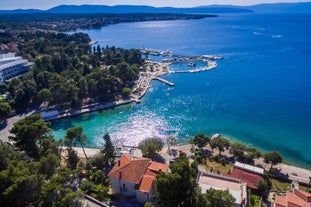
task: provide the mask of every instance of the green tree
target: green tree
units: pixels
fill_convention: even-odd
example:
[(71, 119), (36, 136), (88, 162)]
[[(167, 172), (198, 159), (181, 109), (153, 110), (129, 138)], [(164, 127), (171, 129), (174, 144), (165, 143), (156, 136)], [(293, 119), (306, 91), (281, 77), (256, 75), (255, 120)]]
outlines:
[(138, 148), (142, 149), (144, 147), (150, 144), (153, 144), (157, 146), (158, 151), (162, 150), (162, 149), (164, 145), (163, 141), (159, 138), (148, 138), (143, 140), (138, 144)]
[(22, 150), (23, 151), (29, 156), (33, 158), (38, 159), (39, 157), (39, 150), (37, 144), (37, 143), (40, 144), (43, 139), (50, 136), (49, 134), (51, 130), (48, 126), (48, 123), (44, 122), (40, 115), (41, 114), (33, 114), (22, 119), (15, 123), (10, 132), (15, 136), (9, 137), (15, 141), (15, 146)]
[(207, 207), (234, 207), (235, 205), (235, 198), (230, 194), (228, 190), (222, 191), (224, 190), (220, 190), (210, 189), (208, 190), (207, 190), (205, 195), (206, 197), (209, 202), (207, 203)]
[(88, 159), (88, 158), (85, 151), (84, 146), (85, 143), (87, 139), (87, 137), (84, 133), (83, 135), (83, 129), (80, 125), (80, 127), (73, 127), (68, 129), (66, 133), (65, 140), (65, 144), (70, 147), (74, 146), (78, 143), (80, 144), (84, 153), (86, 159)]
[(24, 158), (24, 157), (23, 153), (14, 149), (14, 147), (6, 143), (1, 140), (0, 141), (0, 171), (7, 169), (7, 168), (12, 160), (23, 160)]
[(49, 89), (45, 88), (41, 89), (38, 93), (38, 98), (42, 101), (49, 101), (51, 98), (51, 91)]
[(83, 180), (80, 185), (81, 190), (85, 192), (86, 194), (90, 195), (91, 192), (95, 190), (96, 186), (97, 185), (93, 182), (89, 180)]
[(210, 138), (202, 133), (200, 133), (196, 135), (195, 136), (192, 140), (193, 144), (199, 147), (200, 148), (204, 147), (206, 144), (210, 142)]
[(88, 163), (87, 168), (90, 169), (94, 167), (96, 167), (98, 169), (103, 170), (105, 166), (105, 161), (104, 163), (105, 158), (104, 154), (101, 152), (100, 152), (96, 154), (88, 160)]
[(266, 200), (268, 195), (269, 186), (267, 182), (265, 181), (267, 180), (262, 180), (258, 183), (257, 188), (257, 190), (260, 196), (262, 196), (263, 199)]
[(80, 160), (80, 159), (76, 151), (72, 148), (68, 148), (67, 151), (68, 149), (68, 153), (66, 157), (67, 167), (68, 167), (72, 170), (76, 169), (78, 164)]
[(42, 178), (40, 178), (38, 171), (38, 164), (34, 162), (28, 162), (24, 160), (14, 160), (10, 162), (8, 168), (0, 172), (0, 206), (27, 206), (35, 203), (38, 199), (40, 192), (40, 183), (42, 182)]
[(103, 138), (105, 142), (104, 149), (103, 147), (102, 152), (104, 156), (103, 162), (105, 167), (110, 167), (114, 164), (115, 154), (115, 149), (112, 142), (111, 143), (111, 139), (108, 133), (106, 134), (105, 134)]
[(144, 140), (139, 143), (139, 148), (142, 150), (143, 156), (152, 159), (154, 159), (159, 151), (161, 151), (164, 145), (163, 141), (159, 138), (149, 138)]
[(244, 154), (247, 148), (244, 144), (238, 142), (234, 142), (233, 144), (232, 142), (230, 149), (230, 153), (232, 153), (236, 158), (236, 160), (240, 160), (244, 158)]
[(59, 166), (60, 162), (59, 158), (54, 154), (50, 154), (45, 157), (42, 157), (39, 163), (39, 172), (42, 174), (46, 175), (47, 180), (48, 179), (51, 178), (54, 174), (56, 170), (57, 167)]
[(252, 163), (255, 158), (259, 158), (262, 157), (262, 153), (258, 150), (256, 148), (250, 147), (252, 148), (247, 148), (247, 150), (246, 154), (244, 154), (245, 161), (249, 163)]
[(11, 107), (9, 103), (5, 102), (0, 102), (0, 122), (2, 118), (3, 119), (7, 118), (11, 111)]
[(166, 206), (170, 207), (177, 206), (195, 206), (197, 194), (198, 194), (198, 188), (195, 179), (196, 175), (194, 175), (193, 170), (189, 163), (188, 159), (184, 157), (179, 157), (170, 167), (172, 172), (169, 174), (165, 174), (163, 173), (157, 176), (156, 183), (156, 190), (157, 196), (161, 203), (161, 206)]
[(122, 92), (123, 97), (128, 97), (130, 95), (131, 91), (132, 90), (128, 87), (124, 87), (122, 91)]
[(81, 204), (81, 200), (82, 196), (79, 191), (74, 191), (71, 189), (73, 185), (72, 184), (76, 182), (77, 180), (76, 176), (72, 176), (73, 172), (67, 168), (59, 168), (56, 174), (48, 181), (50, 182), (43, 182), (41, 189), (39, 201), (39, 206), (41, 207), (58, 206), (82, 206)]
[(52, 136), (50, 136), (43, 139), (42, 140), (39, 146), (39, 151), (40, 157), (49, 156), (47, 155), (53, 154), (60, 158), (60, 149), (59, 151), (60, 142), (55, 140)]
[(149, 144), (146, 146), (142, 148), (142, 151), (143, 157), (149, 158), (153, 160), (156, 156), (158, 152), (158, 149), (156, 145), (151, 143), (152, 144)]
[(271, 151), (273, 152), (268, 152), (264, 154), (264, 162), (268, 164), (269, 163), (271, 164), (271, 168), (272, 170), (273, 166), (279, 163), (282, 163), (283, 159), (280, 153), (276, 151)]
[(221, 152), (225, 151), (225, 147), (226, 148), (230, 146), (230, 144), (229, 140), (222, 137), (218, 137), (211, 139), (211, 140), (210, 144), (212, 149), (217, 148), (218, 148), (219, 152), (219, 155), (221, 155)]

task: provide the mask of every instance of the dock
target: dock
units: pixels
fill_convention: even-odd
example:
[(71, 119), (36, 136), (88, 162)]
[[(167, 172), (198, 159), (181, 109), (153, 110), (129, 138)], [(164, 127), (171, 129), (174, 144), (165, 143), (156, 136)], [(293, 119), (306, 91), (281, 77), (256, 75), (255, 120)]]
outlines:
[(159, 77), (153, 77), (154, 80), (157, 80), (162, 82), (170, 86), (175, 86), (175, 84), (164, 79)]

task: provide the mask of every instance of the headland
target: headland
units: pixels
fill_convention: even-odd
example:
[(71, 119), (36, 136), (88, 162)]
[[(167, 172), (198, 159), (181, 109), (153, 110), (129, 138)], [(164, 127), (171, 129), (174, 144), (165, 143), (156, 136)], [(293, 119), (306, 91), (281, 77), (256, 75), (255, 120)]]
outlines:
[[(72, 109), (60, 111), (56, 110), (44, 111), (40, 111), (42, 116), (45, 121), (49, 121), (64, 118), (92, 112), (110, 108), (118, 106), (135, 102), (140, 103), (141, 98), (146, 94), (150, 86), (152, 80), (157, 80), (166, 84), (170, 86), (174, 86), (175, 84), (169, 81), (165, 80), (162, 76), (167, 74), (178, 73), (188, 73), (201, 72), (213, 69), (217, 67), (217, 63), (212, 60), (222, 59), (222, 57), (205, 55), (199, 56), (186, 56), (173, 54), (168, 51), (162, 51), (144, 48), (141, 51), (143, 55), (150, 54), (158, 56), (169, 56), (171, 59), (165, 59), (160, 62), (156, 62), (149, 59), (146, 59), (141, 71), (138, 76), (138, 77), (133, 86), (129, 97), (125, 98), (119, 98), (115, 101), (112, 102), (96, 103), (85, 105), (80, 109)], [(204, 67), (199, 67), (197, 68), (193, 66), (189, 70), (179, 71), (170, 70), (169, 65), (176, 63), (185, 62), (189, 64), (194, 64), (198, 61), (202, 61), (208, 64)]]

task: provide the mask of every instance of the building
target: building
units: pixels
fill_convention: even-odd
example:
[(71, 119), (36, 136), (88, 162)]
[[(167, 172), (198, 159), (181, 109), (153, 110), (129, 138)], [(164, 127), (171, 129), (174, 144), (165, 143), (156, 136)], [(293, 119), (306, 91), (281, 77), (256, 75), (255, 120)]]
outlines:
[(251, 165), (245, 164), (237, 161), (234, 163), (234, 167), (239, 169), (243, 169), (242, 170), (250, 172), (255, 174), (262, 175), (264, 174), (264, 169), (262, 168)]
[(258, 183), (262, 180), (263, 180), (263, 176), (249, 172), (236, 168), (234, 168), (231, 174), (224, 174), (224, 176), (225, 176), (238, 179), (241, 180), (246, 183), (247, 187), (253, 190), (257, 190)]
[(201, 189), (202, 194), (203, 193), (207, 193), (205, 192), (210, 189), (221, 190), (228, 190), (231, 195), (235, 198), (236, 202), (236, 206), (245, 206), (247, 201), (247, 189), (246, 184), (237, 179), (224, 176), (216, 174), (208, 173), (202, 173), (200, 172), (197, 177), (197, 182)]
[(311, 207), (311, 194), (297, 189), (293, 189), (293, 191), (287, 191), (285, 196), (277, 195), (275, 197), (275, 201), (273, 207)]
[(15, 54), (13, 53), (9, 53), (7, 54), (1, 54), (0, 57), (0, 82), (5, 82), (13, 78), (29, 71), (30, 67), (34, 64), (25, 59), (19, 56), (15, 56)]
[(225, 174), (225, 176), (235, 178), (241, 180), (246, 183), (247, 187), (253, 190), (257, 190), (258, 183), (263, 180), (263, 175), (264, 171), (262, 168), (237, 162), (234, 165), (235, 168), (232, 170), (231, 174)]
[(168, 165), (156, 162), (154, 162), (147, 158), (136, 158), (131, 156), (127, 154), (123, 154), (120, 159), (115, 165), (108, 175), (111, 185), (111, 190), (113, 194), (121, 195), (128, 197), (136, 197), (136, 200), (141, 203), (150, 202), (154, 201), (155, 195), (155, 183), (156, 175), (162, 172), (168, 172)]

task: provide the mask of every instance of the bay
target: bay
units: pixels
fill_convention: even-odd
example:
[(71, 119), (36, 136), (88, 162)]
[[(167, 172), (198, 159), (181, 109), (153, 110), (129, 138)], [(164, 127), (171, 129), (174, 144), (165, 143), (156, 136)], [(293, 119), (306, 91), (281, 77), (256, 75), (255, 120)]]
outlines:
[(186, 143), (189, 137), (201, 132), (211, 135), (215, 133), (219, 133), (233, 140), (237, 140), (259, 148), (266, 151), (279, 150), (287, 162), (311, 169), (311, 80), (311, 26), (311, 14), (252, 14), (231, 14), (221, 15), (216, 18), (208, 18), (200, 20), (188, 20), (123, 23), (99, 29), (85, 30), (81, 31), (89, 34), (92, 40), (97, 41), (103, 48), (107, 45), (128, 48), (140, 48), (144, 47), (162, 50), (170, 49), (174, 54), (191, 55), (198, 55), (211, 54), (223, 56), (224, 60), (217, 60), (218, 65), (216, 69), (199, 73), (177, 74), (167, 75), (163, 78), (175, 83), (175, 87), (170, 87), (157, 81), (153, 81), (149, 90), (140, 104), (132, 104), (98, 112), (55, 121), (51, 125), (54, 135), (58, 139), (63, 139), (68, 128), (74, 126), (83, 126), (89, 140), (88, 147), (101, 147), (103, 143), (103, 135), (108, 132), (116, 145), (121, 143), (135, 145), (144, 138), (157, 136), (164, 139), (169, 136), (176, 136), (179, 143)]

